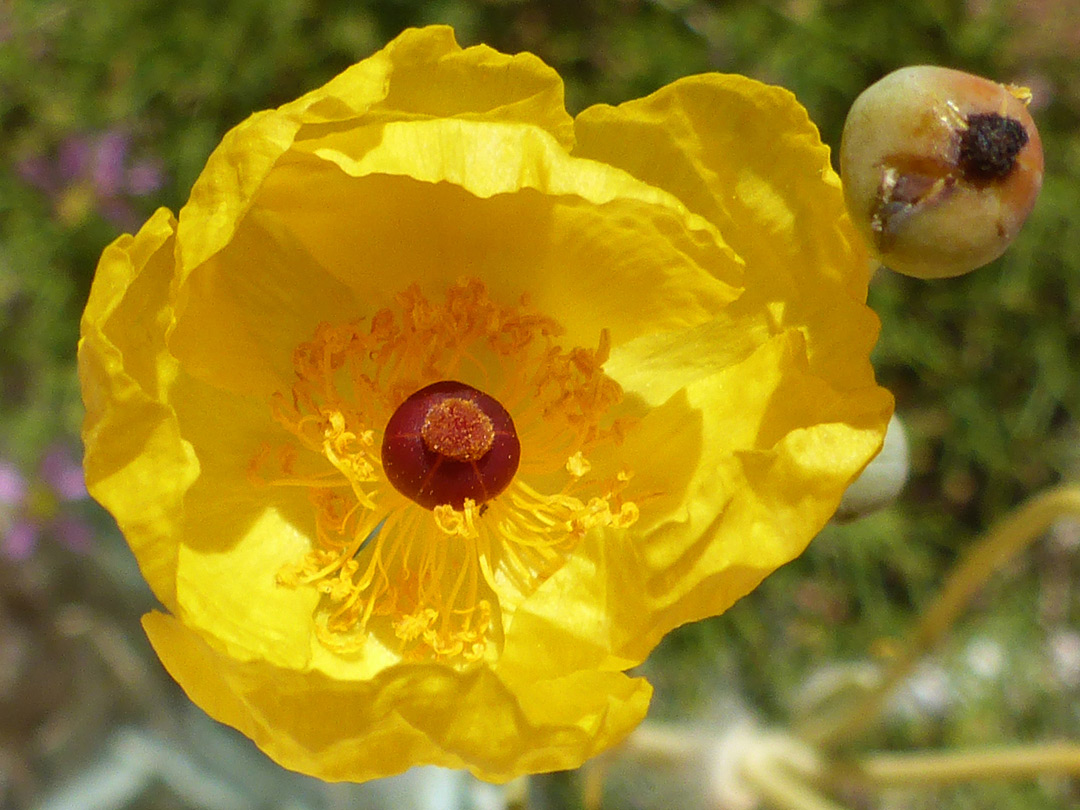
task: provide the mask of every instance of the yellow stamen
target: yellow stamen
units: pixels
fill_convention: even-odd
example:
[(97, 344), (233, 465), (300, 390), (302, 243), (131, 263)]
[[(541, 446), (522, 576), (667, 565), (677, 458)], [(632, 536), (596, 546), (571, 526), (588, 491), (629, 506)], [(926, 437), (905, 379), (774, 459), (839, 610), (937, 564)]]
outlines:
[[(295, 377), (290, 390), (273, 396), (272, 416), (296, 438), (279, 448), (259, 447), (249, 467), (250, 478), (270, 485), (308, 486), (317, 526), (310, 553), (278, 572), (278, 582), (287, 587), (316, 587), (323, 597), (315, 617), (315, 631), (326, 646), (343, 653), (361, 648), (373, 637), (408, 660), (441, 660), (463, 664), (497, 653), (504, 604), (525, 597), (561, 566), (589, 530), (626, 528), (637, 519), (637, 506), (622, 496), (631, 477), (622, 471), (609, 480), (595, 479), (587, 454), (622, 437), (628, 423), (613, 416), (623, 392), (602, 370), (610, 349), (608, 332), (601, 332), (597, 349), (563, 348), (556, 342), (561, 330), (556, 322), (532, 310), (525, 300), (508, 307), (493, 301), (480, 281), (463, 279), (448, 289), (443, 303), (432, 303), (414, 285), (396, 297), (397, 309), (378, 311), (367, 324), (323, 325), (293, 353)], [(449, 379), (472, 383), (494, 396), (513, 416), (523, 450), (518, 475), (505, 492), (479, 506), (468, 499), (460, 510), (445, 504), (428, 511), (399, 494), (385, 479), (378, 450), (388, 418), (407, 397), (430, 383)], [(471, 402), (450, 398), (421, 433), (428, 448), (462, 460), (479, 458), (491, 445), (491, 423)]]

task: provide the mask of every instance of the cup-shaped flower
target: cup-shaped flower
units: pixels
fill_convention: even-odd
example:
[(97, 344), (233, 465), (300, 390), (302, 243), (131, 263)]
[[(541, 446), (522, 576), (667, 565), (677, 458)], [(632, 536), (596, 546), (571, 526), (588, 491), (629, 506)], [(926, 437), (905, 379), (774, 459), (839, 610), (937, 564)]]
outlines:
[(159, 210), (138, 233), (113, 242), (102, 255), (82, 325), (80, 372), (86, 406), (86, 470), (90, 492), (115, 515), (164, 611), (147, 615), (143, 625), (166, 668), (208, 714), (239, 729), (286, 766), (328, 779), (366, 780), (425, 762), (469, 769), (485, 780), (571, 767), (621, 740), (646, 712), (650, 685), (627, 675), (672, 627), (720, 613), (802, 549), (833, 512), (843, 491), (880, 447), (893, 403), (875, 383), (868, 357), (879, 324), (865, 303), (869, 261), (845, 214), (839, 183), (813, 125), (790, 94), (741, 77), (713, 75), (686, 78), (640, 101), (566, 114), (558, 75), (533, 56), (458, 47), (449, 28), (406, 31), (388, 47), (295, 102), (253, 116), (225, 135), (178, 216)]

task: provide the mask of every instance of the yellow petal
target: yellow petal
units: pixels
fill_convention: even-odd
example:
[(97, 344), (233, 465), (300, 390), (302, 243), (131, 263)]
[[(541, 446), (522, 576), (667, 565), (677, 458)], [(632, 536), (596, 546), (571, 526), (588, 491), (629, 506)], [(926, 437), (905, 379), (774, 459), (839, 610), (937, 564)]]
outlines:
[(507, 56), (485, 45), (460, 49), (449, 26), (434, 26), (406, 30), (377, 54), (348, 69), (324, 85), (281, 109), (300, 113), (307, 124), (349, 122), (349, 127), (311, 128), (310, 137), (324, 137), (333, 133), (340, 139), (334, 142), (343, 147), (359, 130), (363, 118), (375, 123), (409, 119), (446, 118), (528, 123), (548, 131), (569, 149), (573, 141), (573, 122), (565, 110), (563, 84), (557, 73), (530, 52)]
[(407, 30), (380, 52), (350, 68), (330, 82), (279, 109), (257, 113), (229, 132), (208, 160), (180, 217), (181, 266), (184, 276), (227, 244), (267, 174), (296, 140), (326, 139), (327, 144), (376, 143), (381, 126), (388, 121), (436, 117), (461, 117), (480, 120), (525, 122), (548, 131), (568, 146), (572, 138), (572, 124), (563, 107), (563, 85), (557, 74), (533, 55), (506, 56), (484, 46), (461, 50), (448, 26)]
[(176, 414), (167, 397), (176, 373), (176, 365), (165, 346), (165, 333), (174, 318), (167, 296), (172, 275), (175, 221), (169, 211), (160, 209), (135, 236), (121, 236), (103, 252), (82, 322), (79, 350), (79, 375), (87, 412), (83, 429), (85, 475), (89, 492), (115, 516), (156, 596), (167, 606), (175, 606), (176, 537), (183, 517), (182, 498), (199, 471), (198, 461), (182, 437)]
[(433, 299), (461, 276), (481, 277), (498, 300), (516, 301), (523, 295), (566, 328), (569, 345), (594, 345), (602, 329), (608, 329), (615, 344), (643, 334), (700, 324), (737, 297), (742, 269), (710, 223), (689, 212), (677, 199), (610, 167), (569, 157), (548, 133), (530, 125), (440, 120), (386, 125), (382, 142), (359, 161), (334, 150), (322, 149), (317, 157), (293, 153), (267, 175), (230, 244), (192, 273), (180, 290), (186, 302), (170, 344), (187, 369), (217, 385), (267, 396), (289, 380), (292, 348), (309, 337), (319, 319), (337, 322), (374, 315), (415, 279)]
[(719, 312), (710, 320), (687, 329), (648, 333), (614, 347), (604, 370), (628, 392), (643, 399), (652, 408), (661, 405), (689, 384), (741, 362), (772, 337), (770, 326), (761, 313), (752, 314), (736, 313), (729, 308)]
[(274, 759), (295, 770), (332, 781), (358, 781), (395, 774), (419, 763), (469, 769), (480, 778), (501, 783), (524, 773), (572, 768), (621, 740), (644, 716), (651, 690), (646, 682), (614, 672), (584, 672), (518, 686), (521, 692), (512, 691), (494, 672), (483, 667), (462, 673), (444, 666), (424, 664), (398, 665), (367, 681), (339, 681), (315, 672), (280, 669), (262, 661), (241, 662), (212, 648), (200, 636), (172, 617), (154, 612), (143, 617), (144, 628), (164, 665), (194, 701), (216, 719), (241, 730)]
[(261, 397), (264, 402), (275, 391), (286, 388), (292, 377), (292, 352), (299, 343), (310, 337), (320, 322), (347, 323), (368, 308), (348, 287), (322, 270), (285, 229), (266, 224), (266, 219), (249, 214), (223, 247), (179, 285), (177, 321), (168, 345), (188, 373), (220, 388)]
[(839, 180), (830, 166), (828, 148), (821, 143), (816, 127), (789, 91), (739, 76), (711, 74), (681, 79), (645, 98), (614, 107), (598, 104), (577, 116), (575, 154), (607, 162), (677, 196), (690, 210), (712, 221), (747, 266), (746, 291), (736, 309), (765, 319), (775, 331), (796, 326), (806, 329), (811, 365), (843, 387), (860, 387), (872, 375), (867, 358), (877, 335), (864, 303), (869, 273), (868, 255), (845, 213)]
[[(701, 414), (702, 431), (695, 472), (680, 502), (662, 520), (644, 529), (640, 546), (644, 571), (634, 572), (648, 594), (654, 628), (630, 637), (623, 654), (632, 660), (646, 653), (667, 629), (723, 611), (781, 565), (798, 555), (834, 512), (843, 491), (881, 447), (882, 427), (892, 412), (892, 397), (873, 383), (855, 391), (840, 391), (812, 371), (801, 331), (790, 330), (771, 340), (742, 362), (686, 387), (687, 406)], [(681, 465), (665, 452), (651, 472), (659, 487), (664, 477), (680, 471)]]
[(173, 389), (173, 400), (185, 438), (200, 461), (200, 476), (185, 493), (184, 518), (178, 530), (183, 539), (176, 556), (176, 614), (192, 627), (215, 636), (220, 646), (238, 660), (262, 659), (279, 666), (309, 667), (315, 641), (311, 618), (318, 596), (312, 589), (283, 588), (276, 581), (276, 573), (308, 551), (315, 526), (306, 488), (262, 485), (250, 473), (257, 449), (280, 440), (280, 429), (271, 419), (266, 403), (211, 388), (183, 374)]
[[(594, 340), (598, 323), (621, 329), (624, 320), (643, 330), (698, 322), (735, 298), (742, 272), (738, 261), (708, 222), (690, 213), (676, 198), (603, 164), (570, 158), (549, 134), (532, 126), (443, 120), (386, 126), (383, 141), (359, 160), (333, 150), (319, 150), (318, 156), (343, 170), (344, 177), (321, 171), (319, 188), (342, 215), (334, 224), (317, 217), (313, 199), (298, 199), (295, 178), (282, 174), (267, 191), (265, 207), (280, 216), (323, 267), (352, 285), (364, 301), (395, 286), (404, 269), (438, 291), (463, 274), (482, 276), (495, 293), (513, 301), (524, 292), (540, 308), (573, 330), (582, 319), (588, 324), (582, 344)], [(345, 230), (354, 222), (364, 222), (363, 234)], [(587, 261), (595, 271), (584, 275), (577, 270)]]
[(508, 677), (535, 677), (573, 667), (626, 668), (640, 663), (665, 633), (684, 623), (723, 612), (778, 567), (796, 557), (832, 515), (843, 491), (881, 446), (883, 423), (892, 411), (891, 396), (875, 385), (858, 392), (838, 392), (810, 371), (802, 333), (790, 331), (772, 339), (741, 361), (685, 386), (679, 394), (651, 412), (627, 438), (626, 457), (636, 459), (632, 490), (642, 512), (633, 541), (610, 530), (582, 545), (564, 567), (518, 608), (501, 662)]

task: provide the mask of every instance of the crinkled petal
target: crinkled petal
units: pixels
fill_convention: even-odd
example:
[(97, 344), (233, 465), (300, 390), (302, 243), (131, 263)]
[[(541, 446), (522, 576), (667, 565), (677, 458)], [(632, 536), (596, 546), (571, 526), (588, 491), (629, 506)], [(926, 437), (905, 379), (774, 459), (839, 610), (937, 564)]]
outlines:
[[(315, 216), (314, 200), (297, 200), (295, 178), (282, 173), (266, 190), (266, 208), (282, 218), (324, 268), (351, 285), (364, 301), (396, 286), (405, 268), (435, 291), (464, 274), (482, 276), (493, 292), (513, 301), (525, 292), (533, 303), (571, 330), (570, 341), (591, 342), (602, 324), (611, 327), (615, 342), (637, 333), (700, 322), (737, 297), (742, 275), (741, 264), (709, 223), (688, 211), (677, 198), (602, 164), (570, 158), (549, 134), (532, 126), (444, 120), (388, 126), (381, 144), (359, 160), (332, 150), (321, 150), (317, 155), (345, 173), (321, 172), (321, 189), (343, 215), (333, 224)], [(362, 235), (344, 230), (357, 220), (366, 223)], [(591, 273), (579, 272), (588, 263)]]
[[(292, 373), (292, 353), (297, 344), (310, 337), (320, 322), (346, 323), (368, 308), (346, 285), (325, 273), (286, 229), (251, 213), (233, 234), (229, 243), (188, 276), (175, 293), (179, 302), (176, 327), (170, 337), (170, 348), (188, 373), (227, 390), (260, 396), (265, 400), (272, 392), (288, 387)], [(326, 200), (318, 200), (319, 210)]]
[(313, 511), (306, 487), (274, 486), (257, 480), (251, 466), (260, 449), (280, 440), (280, 428), (272, 421), (266, 402), (221, 391), (184, 375), (176, 383), (173, 398), (184, 436), (200, 460), (200, 476), (185, 493), (185, 511), (176, 563), (177, 591), (176, 613), (184, 622), (205, 633), (212, 633), (226, 652), (239, 660), (262, 659), (276, 666), (299, 668), (310, 667), (315, 641), (311, 617), (319, 597), (314, 589), (281, 587), (275, 577), (283, 567), (306, 554), (315, 531)]
[(478, 668), (462, 673), (445, 666), (421, 664), (395, 666), (366, 681), (337, 681), (319, 673), (277, 668), (262, 661), (241, 662), (213, 648), (196, 633), (170, 616), (151, 612), (142, 621), (159, 658), (192, 699), (216, 719), (241, 730), (274, 759), (291, 768), (324, 779), (357, 781), (395, 774), (420, 763), (468, 769), (480, 778), (501, 783), (521, 774), (572, 768), (620, 741), (644, 716), (652, 690), (646, 682), (615, 672), (579, 672), (533, 683), (528, 693), (516, 694), (490, 669)]
[(778, 567), (796, 557), (834, 512), (842, 492), (881, 447), (882, 427), (892, 410), (892, 399), (885, 390), (873, 386), (857, 393), (839, 392), (810, 371), (803, 334), (792, 329), (768, 341), (742, 361), (693, 382), (647, 416), (627, 438), (627, 456), (639, 460), (632, 483), (641, 500), (641, 520), (633, 540), (610, 532), (589, 539), (552, 578), (518, 608), (501, 663), (508, 678), (527, 678), (572, 668), (626, 668), (640, 663), (665, 633), (684, 623), (723, 612)]
[(171, 345), (187, 369), (219, 386), (266, 395), (283, 386), (291, 370), (291, 350), (313, 332), (315, 316), (335, 323), (373, 315), (414, 279), (435, 299), (460, 276), (481, 277), (497, 300), (515, 302), (523, 295), (566, 328), (569, 345), (593, 345), (604, 328), (616, 344), (642, 334), (679, 329), (706, 321), (738, 296), (742, 266), (710, 223), (688, 211), (679, 200), (616, 169), (568, 156), (551, 135), (533, 125), (437, 120), (386, 125), (383, 140), (360, 160), (328, 148), (316, 156), (292, 153), (267, 175), (230, 243), (190, 275), (179, 291), (185, 301)]
[(292, 112), (301, 111), (306, 124), (346, 124), (337, 128), (353, 130), (360, 116), (387, 121), (411, 118), (464, 118), (476, 120), (526, 122), (547, 130), (569, 148), (573, 140), (573, 123), (564, 106), (563, 83), (557, 72), (531, 53), (506, 55), (484, 45), (461, 49), (450, 26), (433, 26), (405, 31), (378, 53), (341, 73), (326, 84), (281, 108)]
[(563, 85), (557, 73), (531, 54), (505, 55), (483, 46), (461, 50), (448, 26), (407, 30), (377, 54), (348, 69), (331, 82), (278, 109), (255, 114), (228, 133), (208, 161), (180, 218), (181, 267), (184, 274), (198, 266), (229, 242), (263, 180), (295, 140), (326, 139), (330, 142), (377, 144), (383, 124), (399, 120), (457, 117), (479, 120), (524, 122), (548, 131), (569, 147), (573, 125), (563, 106)]
[(166, 347), (164, 338), (174, 319), (168, 291), (173, 269), (175, 221), (170, 212), (161, 208), (135, 236), (122, 236), (103, 252), (82, 322), (79, 350), (79, 373), (86, 413), (82, 434), (86, 452), (84, 463), (88, 491), (115, 516), (156, 596), (167, 606), (174, 607), (177, 542), (183, 518), (183, 494), (199, 474), (199, 462), (181, 433), (169, 392), (178, 370)]
[(839, 180), (829, 164), (829, 150), (821, 142), (816, 128), (790, 92), (739, 76), (710, 74), (681, 79), (645, 98), (614, 107), (599, 105), (585, 110), (575, 119), (576, 154), (617, 166), (652, 185), (673, 193), (691, 210), (714, 223), (726, 241), (751, 269), (738, 311), (758, 318), (775, 332), (795, 326), (806, 330), (811, 366), (843, 387), (862, 387), (873, 376), (867, 356), (877, 337), (876, 320), (864, 304), (870, 267), (866, 251), (846, 215)]
[[(892, 399), (886, 390), (871, 385), (857, 391), (838, 390), (811, 370), (803, 332), (790, 330), (774, 338), (741, 363), (686, 387), (687, 405), (703, 414), (701, 453), (693, 479), (680, 503), (665, 519), (643, 530), (642, 555), (645, 561), (652, 627), (628, 644), (631, 659), (645, 654), (664, 632), (683, 623), (721, 613), (775, 569), (798, 555), (834, 512), (844, 490), (882, 446), (882, 428), (892, 411)], [(674, 464), (667, 454), (662, 461)]]

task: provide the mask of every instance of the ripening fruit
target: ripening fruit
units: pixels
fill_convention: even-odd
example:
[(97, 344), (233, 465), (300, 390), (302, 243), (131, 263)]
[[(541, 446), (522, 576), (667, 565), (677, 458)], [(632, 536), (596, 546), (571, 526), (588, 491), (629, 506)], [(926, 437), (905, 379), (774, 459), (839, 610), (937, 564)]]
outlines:
[(391, 416), (385, 428), (381, 451), (384, 472), (395, 489), (422, 506), (429, 509), (448, 504), (459, 510), (468, 498), (480, 505), (502, 492), (512, 481), (520, 461), (520, 445), (511, 416), (498, 401), (480, 390), (457, 381), (441, 381), (427, 386), (408, 397)]
[(936, 278), (960, 275), (992, 261), (1004, 252), (1030, 213), (1042, 184), (1043, 158), (1041, 139), (1026, 107), (1031, 95), (1025, 88), (1003, 85), (960, 71), (935, 66), (915, 66), (896, 70), (865, 90), (853, 103), (845, 124), (839, 157), (847, 209), (883, 264), (901, 273), (922, 278)]

